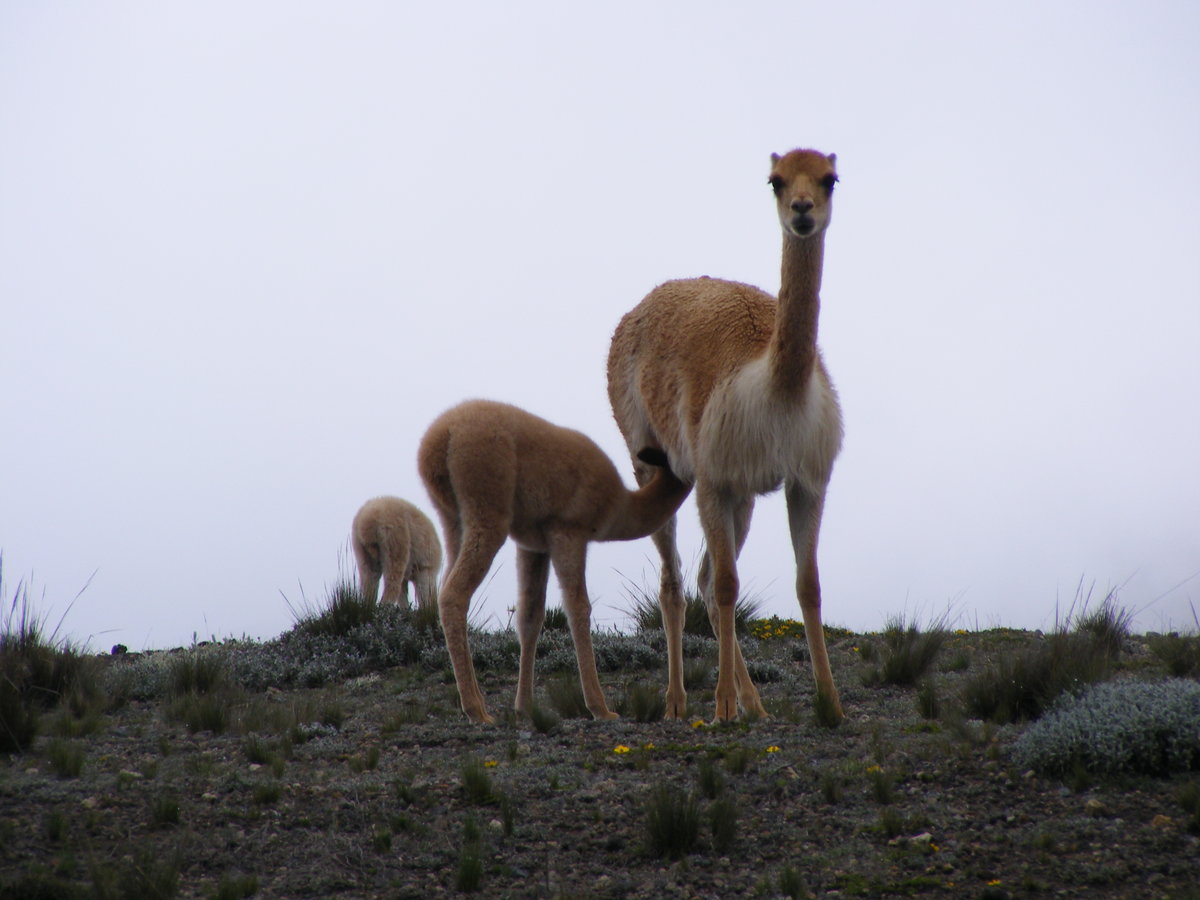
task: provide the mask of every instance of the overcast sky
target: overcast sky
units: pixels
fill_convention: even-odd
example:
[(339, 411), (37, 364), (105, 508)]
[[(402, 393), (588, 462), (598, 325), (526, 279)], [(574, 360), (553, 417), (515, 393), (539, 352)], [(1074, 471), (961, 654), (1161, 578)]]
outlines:
[[(419, 438), (437, 413), (469, 396), (510, 402), (593, 436), (632, 484), (628, 459), (607, 402), (603, 368), (617, 320), (661, 280), (707, 274), (779, 289), (780, 232), (767, 182), (769, 154), (803, 146), (837, 153), (841, 180), (827, 241), (820, 342), (843, 403), (847, 436), (830, 488), (820, 553), (827, 623), (876, 630), (897, 613), (929, 617), (951, 608), (958, 627), (1051, 627), (1084, 585), (1096, 600), (1114, 587), (1140, 629), (1196, 628), (1200, 594), (1200, 6), (1192, 2), (822, 3), (324, 3), (207, 1), (203, 3), (0, 3), (0, 533), (6, 610), (23, 580), (37, 611), (76, 641), (154, 649), (212, 637), (273, 637), (292, 625), (290, 605), (316, 604), (349, 564), (349, 522), (368, 497), (395, 493), (432, 512), (414, 463)], [(740, 573), (769, 613), (799, 617), (784, 505), (779, 495), (759, 501)], [(649, 539), (592, 547), (588, 578), (599, 625), (622, 625), (630, 590), (657, 586), (657, 556)], [(511, 543), (474, 604), (476, 621), (505, 624), (515, 596)], [(692, 500), (681, 511), (681, 553), (693, 573), (702, 544)]]

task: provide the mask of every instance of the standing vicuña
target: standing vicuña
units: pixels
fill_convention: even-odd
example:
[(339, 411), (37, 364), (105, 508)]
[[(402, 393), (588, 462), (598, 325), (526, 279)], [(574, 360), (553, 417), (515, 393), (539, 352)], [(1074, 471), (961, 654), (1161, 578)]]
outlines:
[(612, 462), (590, 438), (507, 404), (478, 400), (465, 402), (441, 415), (429, 428), (419, 448), (418, 468), (443, 525), (447, 555), (447, 570), (441, 586), (439, 612), (464, 712), (474, 721), (492, 722), (475, 675), (467, 638), (468, 603), (509, 535), (517, 543), (519, 671), (515, 708), (526, 715), (532, 708), (534, 657), (545, 613), (546, 586), (551, 562), (561, 586), (586, 704), (594, 718), (612, 718), (597, 675), (590, 633), (590, 605), (585, 582), (586, 545), (592, 541), (632, 540), (654, 532), (674, 514), (691, 489), (673, 476), (661, 452), (648, 452), (643, 461), (659, 466), (656, 476), (637, 491), (627, 490)]
[(367, 501), (355, 515), (352, 526), (352, 545), (358, 568), (361, 589), (366, 599), (374, 601), (377, 597), (380, 578), (384, 581), (383, 603), (398, 603), (405, 609), (409, 608), (408, 582), (413, 582), (419, 607), (423, 609), (437, 604), (437, 576), (442, 562), (442, 550), (433, 523), (414, 505), (400, 498), (385, 496)]
[[(842, 713), (827, 654), (821, 622), (817, 543), (826, 489), (843, 434), (839, 405), (816, 343), (824, 242), (836, 176), (835, 156), (798, 149), (783, 156), (773, 155), (769, 182), (774, 191), (783, 232), (782, 283), (778, 300), (752, 286), (708, 278), (668, 282), (657, 288), (621, 320), (613, 336), (608, 362), (608, 387), (614, 415), (631, 451), (651, 446), (665, 450), (680, 478), (694, 481), (707, 552), (698, 578), (719, 643), (716, 719), (735, 718), (738, 702), (748, 713), (765, 713), (748, 673), (734, 631), (734, 606), (739, 590), (736, 560), (746, 538), (756, 495), (785, 487), (791, 538), (797, 565), (797, 587), (817, 688), (839, 719)], [(668, 646), (667, 715), (681, 718), (687, 705), (682, 673), (682, 579), (673, 518), (653, 537), (662, 559), (660, 600)], [(635, 462), (640, 481), (647, 475)]]

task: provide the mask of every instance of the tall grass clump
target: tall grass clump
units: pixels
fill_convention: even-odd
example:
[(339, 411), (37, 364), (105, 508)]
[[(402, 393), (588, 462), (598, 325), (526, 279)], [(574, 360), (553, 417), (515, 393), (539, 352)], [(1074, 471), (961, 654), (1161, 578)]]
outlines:
[(1195, 678), (1200, 677), (1200, 634), (1182, 635), (1176, 632), (1166, 634), (1148, 636), (1147, 641), (1150, 650), (1161, 662), (1169, 676)]
[(697, 796), (668, 783), (659, 783), (652, 791), (646, 806), (646, 833), (648, 849), (653, 856), (681, 859), (695, 847), (699, 836), (701, 820), (701, 806)]
[[(626, 595), (630, 601), (628, 612), (639, 632), (661, 631), (663, 626), (658, 594), (643, 588), (626, 588)], [(705, 602), (697, 590), (685, 591), (684, 633), (701, 637), (714, 637)], [(760, 599), (744, 594), (735, 603), (734, 612), (735, 628), (738, 635), (749, 634), (751, 623), (759, 618), (762, 605)]]
[(635, 682), (628, 685), (617, 704), (617, 711), (623, 716), (640, 723), (645, 723), (662, 720), (665, 714), (666, 706), (664, 693), (660, 688), (639, 682)]
[(862, 676), (866, 685), (881, 685), (912, 686), (928, 672), (949, 635), (944, 616), (923, 629), (911, 621), (906, 622), (903, 614), (888, 619), (880, 638), (881, 645), (877, 648), (872, 644), (864, 644), (864, 649), (872, 647), (862, 655), (870, 664)]
[(478, 805), (491, 803), (495, 797), (495, 790), (486, 768), (481, 760), (476, 757), (468, 757), (464, 762), (462, 769), (462, 785), (464, 795), (468, 802)]
[(1120, 649), (1128, 635), (1129, 614), (1117, 607), (1110, 594), (1103, 604), (1090, 612), (1085, 610), (1072, 624), (1071, 617), (1039, 643), (1002, 657), (994, 663), (976, 672), (965, 681), (961, 696), (963, 707), (972, 716), (1001, 724), (1039, 719), (1062, 695), (1077, 693), (1089, 685), (1106, 680), (1115, 672)]
[[(100, 700), (97, 678), (94, 674), (95, 663), (69, 642), (58, 638), (58, 626), (47, 634), (44, 622), (32, 612), (25, 581), (17, 585), (0, 629), (0, 752), (21, 751), (29, 747), (38, 733), (40, 714), (68, 700), (67, 708), (82, 715)], [(0, 556), (0, 592), (4, 591), (2, 561)]]
[(474, 817), (468, 816), (464, 822), (463, 841), (457, 862), (455, 874), (455, 886), (458, 891), (465, 893), (472, 893), (479, 890), (482, 882), (484, 867), (481, 843), (481, 831)]
[(167, 693), (171, 700), (167, 708), (168, 717), (183, 722), (190, 732), (210, 731), (215, 734), (225, 733), (232, 720), (232, 710), (241, 698), (240, 690), (229, 681), (225, 657), (217, 651), (200, 648), (181, 653), (169, 662), (167, 681)]
[(591, 718), (591, 714), (587, 707), (581, 684), (577, 676), (564, 674), (547, 681), (546, 691), (549, 704), (561, 718), (576, 718), (587, 719)]
[(375, 599), (367, 598), (353, 580), (343, 577), (330, 589), (323, 609), (314, 610), (304, 605), (301, 610), (292, 609), (297, 629), (311, 636), (341, 637), (363, 626), (373, 624), (376, 620), (379, 607)]
[(1188, 679), (1173, 679), (1161, 682), (1121, 680), (1095, 684), (1077, 696), (1067, 696), (1019, 737), (1011, 751), (1019, 765), (1052, 774), (1065, 774), (1077, 767), (1090, 773), (1159, 775), (1200, 770), (1200, 682)]

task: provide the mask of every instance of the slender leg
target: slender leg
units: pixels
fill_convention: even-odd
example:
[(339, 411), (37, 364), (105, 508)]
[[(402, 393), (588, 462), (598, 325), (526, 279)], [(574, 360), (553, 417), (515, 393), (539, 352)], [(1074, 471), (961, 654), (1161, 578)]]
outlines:
[(507, 537), (505, 529), (483, 530), (468, 529), (460, 552), (447, 576), (438, 600), (439, 614), (464, 713), (475, 722), (494, 723), (494, 718), (488, 714), (485, 702), (475, 674), (467, 636), (467, 615), (469, 603), (475, 591), (482, 582), (495, 556)]
[(591, 603), (586, 591), (585, 566), (587, 545), (585, 536), (568, 536), (552, 540), (552, 560), (562, 591), (565, 609), (575, 647), (580, 680), (586, 704), (594, 719), (611, 719), (619, 717), (608, 708), (597, 672), (590, 628)]
[(533, 701), (534, 668), (537, 643), (544, 622), (547, 584), (550, 564), (550, 555), (517, 547), (518, 600), (516, 625), (520, 649), (519, 674), (514, 708), (520, 713), (528, 715), (532, 711)]
[(696, 495), (699, 512), (712, 569), (712, 589), (716, 607), (718, 651), (718, 670), (715, 721), (726, 721), (737, 717), (736, 651), (737, 645), (734, 622), (734, 605), (739, 589), (736, 561), (735, 508), (731, 500), (702, 484), (697, 484)]
[(821, 612), (821, 596), (816, 554), (824, 498), (797, 485), (788, 485), (786, 497), (791, 535), (797, 567), (797, 592), (803, 617), (817, 692), (830, 700), (839, 720), (844, 716), (833, 678), (824, 636)]
[(377, 599), (380, 579), (380, 572), (369, 564), (360, 561), (359, 568), (359, 579), (361, 592), (365, 600), (372, 603)]
[(351, 542), (357, 565), (360, 589), (365, 599), (372, 602), (377, 598), (381, 569), (378, 558), (379, 550), (377, 545), (370, 546), (360, 542), (357, 538), (353, 538)]
[(385, 530), (385, 537), (381, 544), (381, 559), (383, 566), (384, 589), (381, 603), (396, 603), (406, 610), (410, 608), (406, 579), (408, 572), (408, 567), (410, 550), (408, 528), (391, 527)]
[[(686, 716), (687, 696), (684, 684), (682, 644), (686, 603), (683, 592), (682, 565), (677, 551), (676, 532), (677, 516), (672, 516), (660, 529), (651, 535), (661, 559), (659, 604), (667, 646), (668, 666), (668, 684), (665, 697), (666, 705), (664, 716), (669, 719), (681, 719)], [(634, 459), (635, 476), (640, 486), (653, 478), (654, 471)]]
[(436, 574), (435, 570), (429, 567), (422, 567), (414, 571), (413, 576), (414, 589), (418, 607), (423, 610), (436, 607), (438, 594)]
[(659, 601), (668, 654), (668, 680), (665, 717), (669, 719), (681, 719), (686, 716), (687, 696), (684, 684), (682, 643), (686, 603), (683, 592), (682, 568), (676, 545), (676, 517), (673, 516), (665, 525), (652, 535), (652, 539), (659, 552), (661, 561)]
[[(734, 652), (734, 673), (739, 705), (743, 711), (760, 718), (768, 716), (746, 667), (743, 654), (735, 630)], [(712, 568), (708, 552), (702, 557), (698, 583), (715, 636), (717, 634), (718, 622), (717, 608), (712, 588)], [(734, 511), (735, 558), (739, 557), (747, 537), (754, 506), (754, 498), (750, 497), (739, 504)]]

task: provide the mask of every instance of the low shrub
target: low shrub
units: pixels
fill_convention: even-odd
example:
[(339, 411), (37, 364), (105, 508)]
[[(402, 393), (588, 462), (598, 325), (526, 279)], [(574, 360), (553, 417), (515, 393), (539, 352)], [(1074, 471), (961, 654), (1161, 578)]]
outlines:
[(1094, 685), (1079, 695), (1065, 698), (1040, 720), (1029, 727), (1014, 744), (1012, 752), (1017, 764), (1052, 774), (1066, 774), (1078, 765), (1090, 772), (1109, 774), (1124, 773), (1155, 775), (1200, 769), (1200, 683), (1186, 679), (1171, 679), (1163, 682), (1117, 681)]

